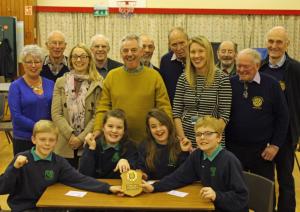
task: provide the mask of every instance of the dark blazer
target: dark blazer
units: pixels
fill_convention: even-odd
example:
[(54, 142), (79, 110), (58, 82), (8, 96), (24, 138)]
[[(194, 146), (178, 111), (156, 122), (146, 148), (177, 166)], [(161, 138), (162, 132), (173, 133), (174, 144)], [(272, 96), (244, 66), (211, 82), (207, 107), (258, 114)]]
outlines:
[(109, 72), (110, 71), (113, 69), (117, 68), (121, 66), (123, 66), (123, 64), (117, 61), (113, 60), (109, 58), (107, 58), (107, 71), (105, 67), (99, 68), (97, 66), (97, 69), (100, 75), (101, 75), (104, 79), (106, 76)]
[[(286, 53), (286, 60), (283, 66), (284, 70), (284, 80), (286, 83), (286, 88), (284, 92), (285, 93), (288, 104), (289, 113), (290, 117), (290, 131), (289, 131), (292, 141), (293, 145), (296, 145), (298, 143), (298, 139), (300, 134), (300, 92), (299, 94), (300, 86), (300, 63), (297, 61), (291, 58)], [(268, 68), (269, 60), (269, 55), (262, 63), (262, 65), (260, 69), (261, 72), (263, 72)]]

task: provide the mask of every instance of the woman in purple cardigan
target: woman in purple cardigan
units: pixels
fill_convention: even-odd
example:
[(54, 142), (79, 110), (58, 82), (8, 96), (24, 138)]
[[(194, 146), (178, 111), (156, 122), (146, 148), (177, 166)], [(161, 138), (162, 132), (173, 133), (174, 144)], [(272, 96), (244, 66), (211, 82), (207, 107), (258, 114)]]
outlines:
[(8, 102), (12, 117), (13, 129), (13, 149), (14, 155), (29, 149), (33, 146), (31, 139), (33, 127), (36, 122), (42, 119), (51, 120), (51, 106), (54, 82), (40, 76), (40, 72), (42, 67), (42, 62), (44, 57), (42, 49), (36, 45), (26, 45), (21, 52), (21, 58), (25, 74), (11, 84), (8, 95)]

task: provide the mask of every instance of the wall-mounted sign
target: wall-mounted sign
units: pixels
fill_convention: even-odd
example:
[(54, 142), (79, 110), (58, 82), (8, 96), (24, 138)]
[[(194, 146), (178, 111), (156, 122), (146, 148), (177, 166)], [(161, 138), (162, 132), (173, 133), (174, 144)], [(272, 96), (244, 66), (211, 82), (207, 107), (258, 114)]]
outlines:
[(25, 6), (25, 15), (28, 16), (32, 16), (32, 6)]

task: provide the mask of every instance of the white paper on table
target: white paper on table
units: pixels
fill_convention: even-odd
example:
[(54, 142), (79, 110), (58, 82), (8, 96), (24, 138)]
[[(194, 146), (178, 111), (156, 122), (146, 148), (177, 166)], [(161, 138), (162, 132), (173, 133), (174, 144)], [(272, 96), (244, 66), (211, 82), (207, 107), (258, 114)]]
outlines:
[(175, 191), (177, 190), (172, 190), (166, 193), (168, 194), (180, 197), (184, 197), (189, 194), (185, 192)]
[(88, 193), (86, 192), (78, 191), (74, 191), (70, 190), (72, 191), (68, 191), (65, 195), (69, 196), (78, 197), (83, 197)]

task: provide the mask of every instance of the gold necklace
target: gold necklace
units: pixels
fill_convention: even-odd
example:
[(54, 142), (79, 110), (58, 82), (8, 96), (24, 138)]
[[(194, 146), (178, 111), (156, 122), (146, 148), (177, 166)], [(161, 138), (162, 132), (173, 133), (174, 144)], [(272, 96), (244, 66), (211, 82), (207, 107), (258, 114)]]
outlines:
[(39, 76), (39, 80), (38, 85), (31, 85), (33, 84), (29, 83), (29, 80), (24, 78), (25, 80), (25, 81), (34, 92), (38, 92), (42, 91), (42, 81), (40, 77)]
[(30, 85), (30, 87), (31, 87), (33, 91), (41, 91), (42, 89), (42, 85), (40, 82), (40, 85), (36, 86)]

